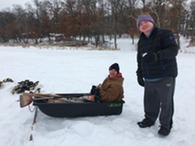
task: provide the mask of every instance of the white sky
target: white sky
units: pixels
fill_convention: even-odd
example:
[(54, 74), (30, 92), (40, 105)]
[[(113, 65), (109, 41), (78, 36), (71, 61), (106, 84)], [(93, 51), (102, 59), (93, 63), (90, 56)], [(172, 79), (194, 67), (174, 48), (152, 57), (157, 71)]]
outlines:
[[(0, 11), (7, 8), (13, 8), (13, 6), (14, 4), (18, 4), (24, 7), (26, 2), (27, 4), (28, 2), (32, 3), (34, 1), (32, 0), (1, 0), (0, 5)], [(190, 1), (195, 1), (195, 0), (188, 0), (188, 4)]]
[(14, 3), (15, 4), (20, 5), (23, 7), (25, 6), (25, 3), (30, 3), (28, 2), (32, 3), (33, 0), (1, 0), (0, 5), (0, 10), (2, 10), (8, 8), (13, 8)]

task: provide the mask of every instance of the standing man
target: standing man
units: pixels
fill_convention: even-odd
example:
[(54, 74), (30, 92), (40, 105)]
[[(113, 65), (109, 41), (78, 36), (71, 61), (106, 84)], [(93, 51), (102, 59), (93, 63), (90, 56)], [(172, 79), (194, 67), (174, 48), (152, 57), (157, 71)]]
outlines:
[(172, 32), (166, 29), (162, 29), (155, 26), (153, 18), (149, 15), (140, 15), (137, 20), (137, 26), (141, 32), (141, 34), (138, 43), (138, 48), (137, 59), (138, 67), (136, 72), (137, 74), (137, 78), (139, 85), (143, 86), (145, 91), (144, 92), (144, 106), (145, 118), (141, 121), (137, 123), (140, 128), (144, 128), (148, 127), (153, 126), (159, 115), (159, 120), (161, 125), (158, 134), (165, 136), (169, 135), (172, 127), (173, 121), (173, 117), (174, 107), (173, 100), (175, 84), (175, 79), (177, 75), (177, 67), (176, 56), (178, 52), (178, 47), (173, 36)]

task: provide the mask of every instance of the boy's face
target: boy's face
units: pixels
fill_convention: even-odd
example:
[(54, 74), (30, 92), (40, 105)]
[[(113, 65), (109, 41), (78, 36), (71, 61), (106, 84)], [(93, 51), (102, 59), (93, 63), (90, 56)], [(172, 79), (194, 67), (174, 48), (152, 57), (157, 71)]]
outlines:
[(152, 29), (153, 29), (154, 25), (152, 22), (145, 20), (147, 21), (143, 21), (141, 22), (139, 27), (140, 31), (147, 35), (148, 34), (149, 34)]
[(111, 69), (110, 71), (109, 69), (109, 74), (110, 78), (112, 78), (116, 76), (117, 75), (117, 71), (115, 69)]

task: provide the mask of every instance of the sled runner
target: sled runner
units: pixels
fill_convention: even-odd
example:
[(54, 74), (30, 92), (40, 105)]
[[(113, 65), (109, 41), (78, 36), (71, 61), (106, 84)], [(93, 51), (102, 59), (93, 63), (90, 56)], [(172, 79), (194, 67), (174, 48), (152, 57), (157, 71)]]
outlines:
[[(56, 96), (56, 98), (51, 96), (46, 98), (47, 97), (40, 97), (40, 100), (32, 100), (34, 106), (37, 106), (41, 112), (42, 111), (45, 114), (49, 116), (56, 117), (80, 117), (87, 116), (112, 115), (121, 115), (124, 102), (124, 101), (104, 103), (96, 102), (92, 102), (89, 100), (83, 100), (81, 97), (89, 96), (91, 94), (87, 93), (78, 93), (74, 94), (55, 94)], [(59, 99), (63, 101), (61, 102), (50, 102), (51, 99), (57, 99), (56, 101)]]

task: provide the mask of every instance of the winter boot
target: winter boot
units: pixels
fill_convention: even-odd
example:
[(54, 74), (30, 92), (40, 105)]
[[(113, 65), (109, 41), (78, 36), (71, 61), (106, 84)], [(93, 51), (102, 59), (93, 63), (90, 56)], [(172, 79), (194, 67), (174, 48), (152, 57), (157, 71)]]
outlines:
[(169, 127), (169, 129), (162, 126), (161, 126), (158, 132), (160, 135), (165, 136), (169, 135), (169, 134), (171, 130)]
[(154, 121), (152, 121), (152, 120), (148, 118), (144, 118), (143, 120), (137, 123), (141, 129), (142, 128), (151, 127), (153, 124), (154, 126)]

